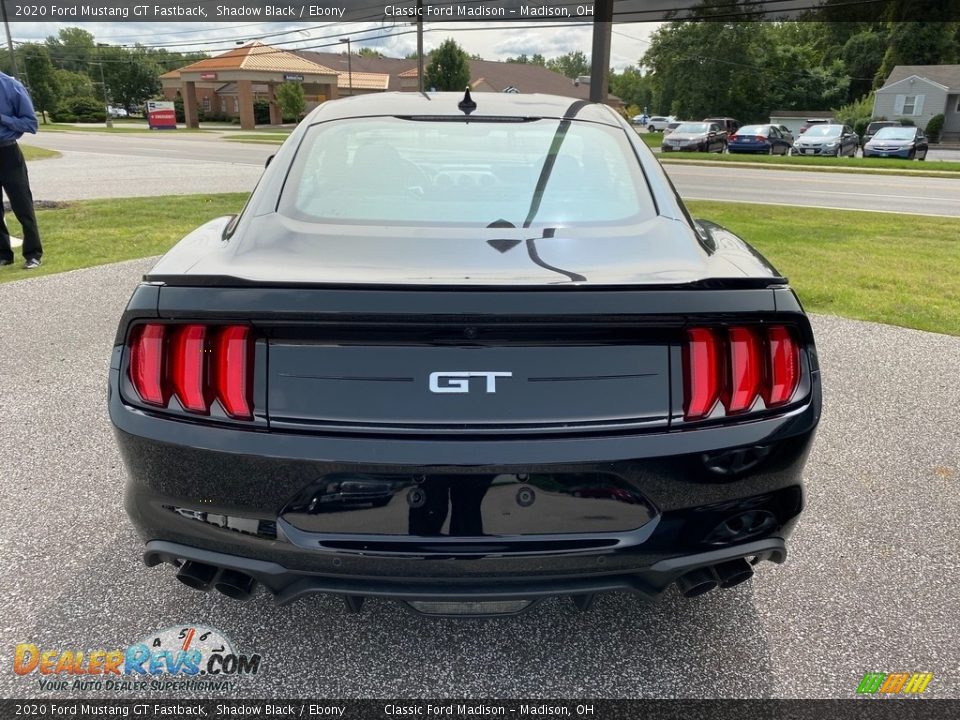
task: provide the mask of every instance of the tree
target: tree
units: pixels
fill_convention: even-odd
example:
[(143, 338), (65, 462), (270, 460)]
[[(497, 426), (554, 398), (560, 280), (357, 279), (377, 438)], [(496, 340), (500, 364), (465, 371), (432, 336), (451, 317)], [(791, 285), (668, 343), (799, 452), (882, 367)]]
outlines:
[(102, 57), (104, 65), (104, 77), (111, 101), (116, 105), (126, 108), (140, 106), (148, 99), (158, 94), (161, 90), (159, 76), (163, 71), (155, 62), (146, 48), (138, 45), (130, 49), (117, 47), (101, 48)]
[(887, 34), (872, 30), (867, 30), (850, 37), (844, 45), (841, 56), (846, 70), (850, 77), (850, 99), (858, 98), (870, 91), (873, 85), (873, 79), (878, 72), (883, 62), (887, 46)]
[(384, 57), (383, 53), (373, 48), (365, 47), (360, 47), (356, 54), (361, 57), (380, 58)]
[(62, 98), (91, 97), (95, 97), (95, 90), (93, 82), (86, 74), (57, 68), (54, 72), (55, 80), (58, 85)]
[(306, 102), (303, 88), (300, 83), (292, 82), (287, 82), (278, 86), (275, 92), (276, 100), (280, 108), (282, 117), (297, 120), (303, 115), (306, 109)]
[(470, 71), (468, 61), (468, 56), (453, 39), (447, 38), (430, 56), (430, 62), (425, 71), (425, 87), (429, 89), (435, 89), (439, 91), (461, 91), (469, 85), (470, 79)]
[(564, 55), (546, 61), (545, 66), (549, 69), (564, 75), (569, 78), (574, 79), (579, 76), (589, 74), (591, 68), (590, 63), (587, 57), (583, 52), (579, 51), (572, 51)]
[(60, 30), (57, 36), (48, 36), (45, 41), (51, 59), (55, 66), (75, 72), (90, 72), (90, 65), (96, 62), (96, 44), (93, 35), (81, 28), (75, 27), (68, 27)]
[(26, 43), (20, 47), (19, 51), (23, 64), (24, 78), (29, 81), (29, 89), (34, 108), (40, 112), (42, 122), (46, 124), (46, 113), (54, 110), (60, 100), (61, 89), (56, 74), (56, 70), (53, 65), (46, 47), (35, 43)]
[(538, 53), (528, 57), (525, 53), (515, 57), (508, 57), (505, 62), (517, 64), (526, 64), (537, 65), (542, 67), (546, 67), (546, 61), (543, 55)]
[(609, 79), (609, 89), (611, 93), (619, 98), (628, 105), (633, 105), (638, 108), (637, 112), (630, 113), (631, 116), (638, 114), (645, 108), (649, 108), (652, 104), (653, 96), (650, 79), (644, 76), (638, 67), (629, 66), (620, 73), (611, 72)]

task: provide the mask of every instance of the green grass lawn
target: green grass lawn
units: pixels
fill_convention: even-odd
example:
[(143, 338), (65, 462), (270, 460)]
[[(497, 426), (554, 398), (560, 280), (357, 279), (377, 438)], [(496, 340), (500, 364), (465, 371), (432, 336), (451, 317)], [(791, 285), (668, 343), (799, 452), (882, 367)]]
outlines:
[(663, 138), (663, 134), (658, 132), (654, 133), (650, 133), (645, 130), (639, 130), (637, 133), (640, 138), (648, 147), (653, 148), (661, 147)]
[(240, 133), (223, 135), (222, 139), (232, 142), (237, 142), (280, 145), (284, 142), (289, 134), (273, 133), (261, 132), (263, 133)]
[(20, 148), (26, 160), (31, 161), (61, 157), (61, 153), (52, 150), (20, 144)]
[[(236, 213), (241, 209), (247, 196), (242, 193), (227, 194), (98, 200), (71, 203), (63, 208), (40, 210), (36, 213), (45, 252), (41, 268), (29, 271), (22, 270), (18, 248), (16, 264), (0, 268), (0, 282), (4, 282), (164, 253), (192, 229), (218, 216)], [(21, 227), (9, 213), (6, 218), (11, 233), (22, 238)]]
[(660, 153), (661, 162), (684, 161), (731, 163), (756, 163), (776, 165), (780, 169), (814, 170), (818, 168), (844, 168), (859, 172), (866, 170), (909, 170), (919, 172), (960, 173), (960, 162), (942, 161), (915, 161), (885, 158), (872, 158), (784, 156), (773, 156), (749, 154), (745, 153), (735, 154), (701, 153), (696, 152)]
[[(689, 202), (692, 214), (722, 224), (754, 245), (789, 278), (808, 310), (932, 331), (960, 335), (960, 287), (954, 271), (960, 266), (960, 219), (701, 201)], [(238, 212), (246, 198), (244, 194), (207, 195), (84, 201), (37, 213), (46, 253), (41, 268), (27, 272), (15, 266), (0, 269), (0, 282), (124, 260), (162, 254), (193, 228), (217, 216)], [(19, 225), (8, 215), (10, 231), (19, 235)]]
[(807, 310), (956, 335), (960, 335), (960, 287), (954, 271), (960, 266), (960, 219), (851, 211), (842, 211), (700, 201), (687, 202), (693, 216), (711, 220), (730, 229), (752, 244), (788, 277)]

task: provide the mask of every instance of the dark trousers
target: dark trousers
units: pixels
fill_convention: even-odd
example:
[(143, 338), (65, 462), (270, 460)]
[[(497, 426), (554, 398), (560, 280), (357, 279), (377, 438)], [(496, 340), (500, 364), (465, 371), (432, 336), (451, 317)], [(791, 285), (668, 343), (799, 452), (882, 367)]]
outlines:
[[(23, 228), (23, 238), (22, 253), (25, 259), (40, 258), (43, 252), (33, 205), (33, 199), (29, 184), (26, 162), (18, 145), (14, 143), (0, 148), (0, 187), (5, 192), (15, 216)], [(11, 248), (9, 231), (3, 219), (3, 207), (0, 203), (0, 260), (12, 260), (14, 256)]]

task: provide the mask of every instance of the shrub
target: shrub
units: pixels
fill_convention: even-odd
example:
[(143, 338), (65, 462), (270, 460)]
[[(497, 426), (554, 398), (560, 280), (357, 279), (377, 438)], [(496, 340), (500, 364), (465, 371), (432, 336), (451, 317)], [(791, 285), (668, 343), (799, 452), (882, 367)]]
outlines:
[(270, 105), (268, 101), (259, 99), (254, 102), (254, 120), (256, 124), (270, 124)]
[(867, 127), (871, 121), (871, 118), (867, 117), (863, 117), (856, 120), (853, 126), (854, 130), (856, 134), (862, 137), (865, 132)]
[(927, 135), (929, 142), (938, 143), (942, 133), (945, 121), (945, 117), (942, 113), (933, 116), (927, 124), (925, 130), (925, 134)]
[(899, 122), (901, 126), (910, 127), (914, 127), (915, 123), (912, 119), (908, 118), (899, 118)]
[(104, 106), (97, 100), (91, 97), (80, 96), (67, 99), (60, 103), (51, 115), (52, 119), (56, 122), (70, 122), (93, 123), (104, 122), (106, 118), (106, 111)]

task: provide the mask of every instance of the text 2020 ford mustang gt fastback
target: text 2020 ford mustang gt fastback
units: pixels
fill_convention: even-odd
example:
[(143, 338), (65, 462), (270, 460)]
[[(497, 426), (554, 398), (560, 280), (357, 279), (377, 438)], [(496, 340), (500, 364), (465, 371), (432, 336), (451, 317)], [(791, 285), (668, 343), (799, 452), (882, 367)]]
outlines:
[(366, 596), (393, 597), (426, 614), (519, 612), (543, 596), (568, 595), (583, 609), (599, 591), (629, 591), (655, 599), (673, 584), (688, 597), (747, 580), (761, 561), (784, 562), (788, 536), (803, 506), (802, 472), (821, 410), (819, 371), (810, 323), (786, 280), (748, 244), (716, 224), (692, 220), (656, 160), (625, 121), (605, 106), (538, 95), (397, 93), (323, 103), (284, 142), (239, 216), (215, 219), (184, 238), (144, 277), (120, 321), (110, 368), (109, 408), (129, 476), (126, 507), (146, 545), (146, 564), (171, 563), (186, 585), (246, 599), (260, 584), (284, 603), (313, 592), (339, 594), (356, 611)]

